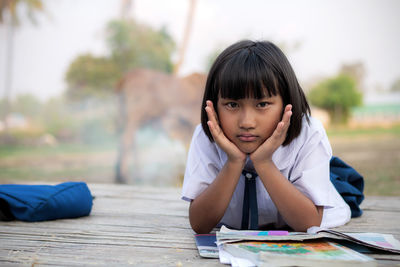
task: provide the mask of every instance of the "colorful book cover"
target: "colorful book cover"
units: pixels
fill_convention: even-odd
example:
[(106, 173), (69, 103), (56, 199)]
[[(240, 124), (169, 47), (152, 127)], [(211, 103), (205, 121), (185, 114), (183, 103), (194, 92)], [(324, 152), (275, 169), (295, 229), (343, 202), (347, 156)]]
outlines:
[(294, 242), (278, 242), (248, 241), (243, 242), (223, 244), (224, 250), (236, 257), (245, 258), (251, 261), (256, 265), (291, 266), (350, 266), (361, 263), (365, 266), (376, 266), (376, 260), (333, 242), (316, 241)]

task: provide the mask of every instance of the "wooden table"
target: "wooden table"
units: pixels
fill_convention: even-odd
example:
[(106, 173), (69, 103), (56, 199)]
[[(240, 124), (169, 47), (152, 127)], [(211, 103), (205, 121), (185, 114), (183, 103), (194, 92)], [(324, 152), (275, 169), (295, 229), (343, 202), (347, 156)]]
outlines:
[[(90, 216), (76, 219), (70, 219), (32, 223), (16, 221), (8, 222), (0, 222), (0, 266), (85, 266), (92, 265), (115, 266), (137, 265), (142, 266), (224, 266), (216, 259), (204, 259), (199, 256), (195, 245), (187, 214), (188, 204), (180, 199), (180, 188), (157, 188), (107, 184), (90, 184), (89, 187), (95, 197), (93, 209)], [(367, 197), (363, 204), (364, 213), (362, 217), (354, 219), (348, 224), (339, 229), (349, 231), (390, 233), (400, 240), (400, 197)], [(400, 266), (400, 255), (386, 254), (375, 254), (371, 256), (379, 260), (379, 265), (390, 266)]]

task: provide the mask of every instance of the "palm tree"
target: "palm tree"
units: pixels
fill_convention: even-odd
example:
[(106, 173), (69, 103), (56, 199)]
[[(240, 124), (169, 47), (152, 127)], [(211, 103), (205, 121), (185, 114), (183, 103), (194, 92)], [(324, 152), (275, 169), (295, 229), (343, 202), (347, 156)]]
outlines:
[(133, 1), (131, 0), (122, 0), (121, 3), (120, 11), (120, 15), (122, 20), (128, 20), (130, 16), (130, 11), (133, 4)]
[(184, 34), (182, 44), (178, 52), (178, 60), (174, 67), (174, 69), (173, 74), (177, 75), (179, 71), (182, 64), (183, 64), (190, 35), (192, 30), (192, 26), (194, 18), (196, 7), (197, 0), (190, 0), (189, 6), (189, 10), (186, 21)]
[(0, 0), (0, 24), (4, 24), (6, 27), (7, 36), (6, 39), (6, 64), (4, 86), (5, 86), (4, 99), (5, 100), (3, 113), (4, 129), (7, 136), (8, 132), (8, 127), (6, 119), (10, 109), (10, 101), (12, 81), (13, 53), (14, 55), (14, 32), (15, 28), (19, 23), (19, 18), (17, 12), (18, 6), (26, 5), (29, 19), (33, 22), (35, 22), (34, 12), (39, 11), (43, 11), (43, 5), (41, 0)]

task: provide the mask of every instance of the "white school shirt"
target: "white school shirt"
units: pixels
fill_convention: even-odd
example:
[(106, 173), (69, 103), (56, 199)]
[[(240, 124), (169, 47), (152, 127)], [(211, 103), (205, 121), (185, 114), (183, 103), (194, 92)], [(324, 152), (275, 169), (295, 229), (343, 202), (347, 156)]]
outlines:
[[(323, 218), (320, 226), (326, 228), (339, 226), (349, 222), (351, 215), (350, 209), (333, 185), (330, 180), (329, 163), (332, 156), (332, 150), (325, 131), (321, 123), (310, 116), (310, 123), (303, 117), (301, 134), (286, 146), (281, 146), (274, 152), (272, 160), (283, 175), (300, 191), (317, 205), (324, 207)], [(214, 142), (210, 141), (199, 124), (195, 130), (191, 143), (188, 156), (182, 191), (182, 200), (191, 201), (204, 191), (215, 179), (227, 160), (227, 154)], [(287, 225), (280, 214), (259, 177), (256, 178), (259, 226), (270, 225), (277, 227), (282, 227)], [(220, 223), (224, 224), (237, 229), (241, 228), (243, 198), (244, 194), (245, 177), (241, 175), (229, 205)], [(248, 157), (246, 168), (252, 169), (251, 162)]]

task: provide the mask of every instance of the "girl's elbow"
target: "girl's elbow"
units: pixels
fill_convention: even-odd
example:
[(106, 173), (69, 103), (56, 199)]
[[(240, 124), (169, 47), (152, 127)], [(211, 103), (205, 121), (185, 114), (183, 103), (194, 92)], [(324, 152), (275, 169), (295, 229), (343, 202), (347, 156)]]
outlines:
[(210, 233), (212, 229), (209, 229), (200, 227), (196, 227), (192, 226), (193, 231), (195, 231), (197, 235), (198, 234), (206, 234)]
[(189, 213), (189, 221), (192, 229), (198, 234), (205, 234), (209, 233), (213, 229), (211, 226), (211, 228), (205, 223), (207, 222), (203, 220), (194, 214), (190, 212)]
[(311, 227), (320, 227), (321, 223), (322, 223), (323, 211), (323, 207), (317, 207), (317, 212), (315, 215), (307, 216), (297, 223), (292, 227), (295, 231), (302, 232), (307, 232), (307, 230)]
[(189, 221), (192, 229), (198, 234), (206, 234), (211, 232), (215, 225), (214, 226), (212, 222), (213, 220), (209, 216), (200, 209), (199, 208), (194, 201), (192, 201), (189, 208)]
[(206, 234), (210, 233), (213, 228), (208, 227), (197, 222), (195, 222), (191, 219), (189, 219), (191, 227), (197, 234)]

